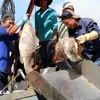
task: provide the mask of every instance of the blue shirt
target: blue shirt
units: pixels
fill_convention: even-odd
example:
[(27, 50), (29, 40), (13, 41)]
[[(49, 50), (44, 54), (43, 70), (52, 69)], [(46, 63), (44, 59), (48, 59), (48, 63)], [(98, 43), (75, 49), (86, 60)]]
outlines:
[(4, 27), (0, 25), (0, 72), (8, 73), (8, 64), (9, 50), (9, 44), (10, 40), (13, 40), (18, 39), (18, 34), (16, 34), (9, 36), (9, 34), (7, 32), (7, 28)]
[(36, 32), (38, 33), (38, 37), (41, 43), (42, 40), (43, 41), (52, 40), (53, 38), (54, 32), (53, 31), (58, 29), (57, 16), (56, 11), (50, 8), (49, 8), (43, 13), (42, 13), (40, 8), (35, 14), (35, 24)]
[(70, 29), (70, 27), (68, 30), (70, 38), (71, 37), (77, 38), (79, 36), (90, 32), (94, 30), (95, 31), (98, 33), (98, 38), (94, 40), (85, 42), (86, 43), (82, 44), (84, 50), (83, 51), (84, 56), (88, 57), (89, 59), (95, 62), (96, 61), (100, 60), (100, 30), (96, 22), (94, 22), (94, 20), (90, 18), (80, 18), (79, 20), (78, 18), (79, 27), (74, 29)]

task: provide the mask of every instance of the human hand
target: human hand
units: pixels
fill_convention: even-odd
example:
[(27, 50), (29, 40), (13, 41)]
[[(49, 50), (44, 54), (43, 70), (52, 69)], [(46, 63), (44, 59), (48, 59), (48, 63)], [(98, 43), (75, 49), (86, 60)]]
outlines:
[(81, 44), (82, 44), (90, 39), (90, 34), (86, 34), (82, 35), (76, 38), (77, 41), (78, 39), (78, 43)]
[(30, 14), (24, 14), (21, 19), (21, 21), (22, 19), (24, 23), (28, 21), (28, 15)]
[(28, 20), (27, 23), (32, 26), (32, 24), (30, 20)]
[(83, 50), (83, 48), (79, 43), (78, 45), (78, 50), (77, 54), (81, 57), (82, 57), (82, 54), (81, 54)]
[(28, 21), (28, 16), (31, 14), (24, 14), (20, 20), (15, 24), (19, 27), (20, 27), (25, 23)]

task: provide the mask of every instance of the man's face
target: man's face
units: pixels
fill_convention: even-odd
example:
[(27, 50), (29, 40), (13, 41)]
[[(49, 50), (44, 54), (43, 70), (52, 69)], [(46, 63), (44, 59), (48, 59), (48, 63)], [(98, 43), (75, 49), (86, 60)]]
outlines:
[(75, 19), (74, 18), (70, 18), (68, 19), (64, 19), (62, 20), (65, 25), (69, 28), (74, 29), (75, 27)]
[(14, 20), (8, 19), (10, 20), (6, 20), (2, 22), (2, 25), (6, 27), (7, 28), (9, 28), (13, 26), (14, 24)]
[(40, 6), (43, 7), (47, 7), (48, 5), (48, 0), (40, 0)]

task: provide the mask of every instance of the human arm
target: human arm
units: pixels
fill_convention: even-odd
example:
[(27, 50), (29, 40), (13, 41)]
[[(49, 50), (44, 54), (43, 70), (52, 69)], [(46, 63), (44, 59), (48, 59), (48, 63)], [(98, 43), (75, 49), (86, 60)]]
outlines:
[(52, 45), (54, 48), (57, 42), (58, 36), (58, 31), (56, 30), (54, 30), (54, 34), (52, 42)]
[(57, 42), (58, 36), (58, 28), (57, 15), (55, 11), (52, 18), (52, 26), (54, 35), (53, 36), (52, 45), (54, 48)]
[(84, 24), (86, 26), (82, 27), (85, 28), (86, 32), (82, 35), (76, 38), (77, 39), (79, 44), (81, 44), (85, 42), (90, 40), (94, 40), (97, 39), (100, 34), (100, 30), (96, 22), (92, 19), (88, 18), (89, 19), (85, 19)]
[(28, 14), (24, 14), (26, 15), (23, 15), (21, 19), (13, 26), (12, 27), (7, 29), (7, 33), (10, 35), (14, 34), (18, 29), (20, 27), (26, 22), (27, 22), (28, 18)]
[(89, 33), (87, 33), (76, 38), (77, 39), (79, 44), (83, 44), (85, 42), (90, 40), (94, 40), (98, 38), (98, 33), (96, 31), (92, 31)]

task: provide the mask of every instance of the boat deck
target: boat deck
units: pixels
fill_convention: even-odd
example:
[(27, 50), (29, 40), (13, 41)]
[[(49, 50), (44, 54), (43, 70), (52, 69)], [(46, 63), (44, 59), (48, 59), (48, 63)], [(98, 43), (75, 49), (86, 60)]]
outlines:
[[(80, 64), (82, 65), (76, 66), (76, 69), (74, 70), (69, 69), (65, 70), (61, 70), (56, 72), (52, 72), (44, 74), (41, 75), (47, 80), (49, 84), (62, 94), (66, 99), (67, 100), (100, 100), (100, 67), (94, 64), (93, 62), (89, 61), (84, 61)], [(12, 93), (8, 95), (0, 96), (0, 100), (50, 100), (49, 97), (45, 99), (42, 99), (38, 97), (39, 96), (35, 94), (37, 93), (32, 89), (28, 89), (30, 90), (25, 90), (20, 92), (14, 93)], [(59, 99), (52, 99), (53, 100), (58, 100)], [(46, 89), (46, 86), (42, 86), (45, 87)], [(60, 98), (59, 100), (62, 100)], [(52, 87), (51, 90), (53, 89)]]

